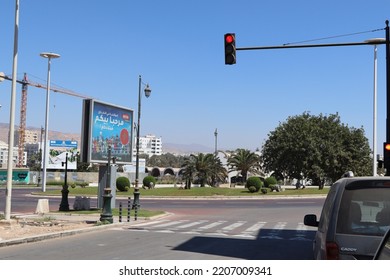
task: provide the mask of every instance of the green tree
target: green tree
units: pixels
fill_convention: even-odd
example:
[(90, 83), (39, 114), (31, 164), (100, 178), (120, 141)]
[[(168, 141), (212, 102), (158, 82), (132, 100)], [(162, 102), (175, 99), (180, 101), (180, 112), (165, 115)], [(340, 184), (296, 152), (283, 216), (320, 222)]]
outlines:
[(176, 156), (170, 153), (165, 153), (167, 154), (158, 155), (154, 155), (145, 161), (147, 166), (151, 166), (168, 167), (177, 168), (181, 167), (184, 163), (184, 157), (182, 156)]
[(255, 174), (259, 174), (260, 172), (260, 156), (257, 154), (246, 149), (237, 149), (228, 159), (229, 172), (230, 171), (236, 171), (240, 173), (242, 176), (245, 183), (249, 172)]
[(196, 171), (195, 160), (193, 156), (189, 156), (191, 157), (186, 157), (184, 160), (184, 162), (181, 167), (183, 168), (182, 176), (185, 182), (185, 189), (190, 189), (192, 185), (192, 182), (196, 173)]
[(41, 155), (38, 151), (37, 153), (34, 153), (28, 154), (27, 163), (27, 165), (31, 171), (39, 171), (41, 168)]
[(216, 186), (218, 182), (225, 182), (227, 175), (227, 170), (223, 166), (219, 158), (215, 154), (207, 153), (209, 154), (200, 153), (198, 154), (191, 154), (187, 159), (186, 157), (185, 162), (183, 165), (183, 177), (186, 182), (186, 188), (190, 188), (192, 182), (196, 179), (199, 183), (202, 188), (207, 184), (212, 186)]
[(212, 154), (206, 154), (200, 153), (197, 155), (193, 155), (192, 153), (191, 157), (193, 157), (195, 162), (196, 175), (201, 187), (205, 186), (209, 177), (211, 170), (211, 160)]
[(209, 162), (210, 170), (210, 174), (208, 184), (212, 186), (217, 187), (220, 183), (225, 182), (228, 175), (227, 169), (223, 166), (221, 161), (219, 157), (217, 155), (213, 154), (209, 154), (210, 156), (210, 164)]
[(364, 135), (364, 129), (351, 128), (341, 122), (338, 114), (313, 116), (306, 112), (299, 116), (289, 117), (285, 123), (281, 123), (275, 130), (269, 133), (269, 137), (263, 146), (262, 153), (262, 163), (266, 171), (273, 172), (276, 177), (303, 179), (303, 178), (310, 179), (322, 188), (326, 180), (334, 181), (341, 177), (346, 171), (351, 170), (357, 175), (368, 175), (370, 172), (370, 151), (368, 140)]

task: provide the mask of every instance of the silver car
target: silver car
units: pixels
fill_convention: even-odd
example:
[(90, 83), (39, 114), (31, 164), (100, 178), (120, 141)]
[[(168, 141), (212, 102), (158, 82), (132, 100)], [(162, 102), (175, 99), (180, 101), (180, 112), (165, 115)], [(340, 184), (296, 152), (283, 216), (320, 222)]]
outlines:
[(340, 179), (332, 185), (324, 203), (320, 219), (314, 214), (305, 215), (304, 220), (304, 224), (310, 226), (318, 227), (313, 245), (314, 259), (373, 259), (379, 245), (384, 235), (390, 227), (390, 177), (349, 177)]
[(390, 230), (388, 230), (387, 234), (386, 234), (381, 242), (380, 246), (377, 251), (374, 257), (374, 260), (390, 260)]

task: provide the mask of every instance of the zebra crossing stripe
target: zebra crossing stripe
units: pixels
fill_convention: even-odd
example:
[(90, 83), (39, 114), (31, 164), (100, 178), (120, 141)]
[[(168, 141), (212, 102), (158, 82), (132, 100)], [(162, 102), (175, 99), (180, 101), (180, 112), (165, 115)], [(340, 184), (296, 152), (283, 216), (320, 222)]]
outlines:
[(254, 233), (252, 232), (256, 232), (262, 228), (266, 223), (267, 222), (258, 222), (256, 223), (252, 226), (248, 228), (244, 231), (243, 232), (244, 235)]
[[(246, 221), (238, 221), (234, 222), (221, 220), (213, 222), (208, 220), (175, 220), (175, 221), (163, 219), (163, 220), (152, 221), (143, 223), (133, 229), (133, 230), (150, 232), (151, 231), (163, 233), (173, 233), (178, 232), (186, 234), (195, 234), (193, 235), (205, 234), (215, 236), (232, 236), (240, 238), (253, 238), (282, 240), (283, 239), (302, 241), (312, 241), (312, 238), (308, 234), (309, 229), (302, 223), (294, 224), (294, 227), (288, 227), (294, 230), (295, 228), (295, 233), (286, 235), (284, 231), (287, 227), (289, 223), (287, 222), (281, 222), (273, 223), (261, 221), (253, 223)], [(128, 229), (132, 230), (131, 225)], [(267, 229), (263, 231), (259, 231), (262, 229)]]
[(245, 221), (239, 221), (237, 222), (232, 224), (221, 229), (222, 232), (226, 231), (230, 231), (235, 229), (241, 226), (247, 222)]
[(297, 240), (304, 241), (308, 241), (311, 239), (306, 238), (306, 234), (307, 228), (303, 223), (299, 223), (297, 226), (296, 230), (296, 234), (295, 237), (288, 239), (291, 240)]
[(208, 222), (208, 220), (199, 220), (201, 221), (194, 222), (187, 224), (182, 225), (175, 227), (178, 229), (182, 229), (191, 227), (196, 226), (200, 224), (202, 224)]
[(153, 226), (152, 227), (152, 228), (156, 228), (167, 227), (183, 223), (188, 222), (188, 220), (181, 220), (177, 221), (174, 221), (167, 223), (157, 225)]
[(199, 227), (198, 230), (202, 231), (203, 230), (207, 230), (221, 225), (222, 224), (228, 222), (226, 221), (219, 221), (211, 223), (210, 224)]
[(152, 225), (159, 224), (170, 221), (168, 220), (157, 220), (148, 222), (146, 222), (138, 225), (144, 226), (147, 226)]

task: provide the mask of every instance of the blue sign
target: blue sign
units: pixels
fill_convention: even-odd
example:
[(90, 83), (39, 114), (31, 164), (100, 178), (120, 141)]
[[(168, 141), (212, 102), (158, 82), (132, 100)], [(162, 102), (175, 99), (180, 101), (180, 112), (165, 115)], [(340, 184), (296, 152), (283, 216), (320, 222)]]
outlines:
[(76, 148), (78, 147), (78, 143), (77, 141), (63, 140), (50, 140), (50, 147), (54, 147), (71, 148)]

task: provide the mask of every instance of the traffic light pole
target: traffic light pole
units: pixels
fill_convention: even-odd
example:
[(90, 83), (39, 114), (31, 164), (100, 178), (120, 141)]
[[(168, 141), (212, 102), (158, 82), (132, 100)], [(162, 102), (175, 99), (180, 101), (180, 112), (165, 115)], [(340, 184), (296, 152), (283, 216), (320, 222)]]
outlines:
[[(390, 45), (389, 26), (389, 22), (390, 21), (386, 20), (386, 29), (385, 27), (386, 33), (385, 31), (386, 35), (385, 41), (386, 45), (386, 88), (387, 86), (386, 95), (387, 100), (386, 104), (387, 108), (386, 129), (386, 143), (390, 143)], [(386, 172), (385, 176), (390, 176), (390, 168), (389, 163), (390, 159), (388, 153), (386, 149), (386, 145), (385, 143), (384, 154), (384, 166), (386, 170)]]
[[(390, 176), (390, 42), (389, 22), (390, 21), (386, 20), (386, 27), (384, 28), (386, 37), (384, 42), (376, 42), (375, 45), (386, 44), (386, 104), (387, 108), (386, 121), (386, 141), (384, 144), (384, 149), (383, 153), (384, 159), (384, 166), (386, 170), (386, 176)], [(364, 45), (371, 45), (374, 43), (365, 41), (367, 42), (334, 43), (326, 44), (315, 44), (293, 45), (267, 46), (249, 47), (236, 47), (235, 49), (236, 51), (255, 50), (281, 49), (302, 48), (327, 47), (355, 46)], [(227, 33), (225, 36), (225, 45), (226, 43), (226, 37)], [(226, 45), (225, 47), (225, 56), (226, 54)], [(389, 147), (387, 151), (386, 147)], [(233, 62), (236, 63), (236, 61)]]

